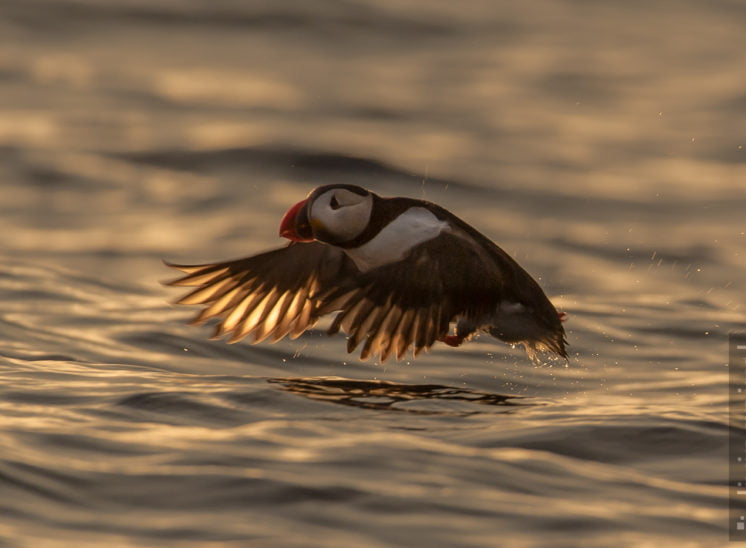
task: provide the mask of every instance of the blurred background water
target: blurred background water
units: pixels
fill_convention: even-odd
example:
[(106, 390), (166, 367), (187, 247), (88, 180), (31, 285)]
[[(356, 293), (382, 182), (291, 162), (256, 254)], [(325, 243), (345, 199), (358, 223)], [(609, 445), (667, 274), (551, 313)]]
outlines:
[[(0, 394), (0, 546), (630, 546), (715, 546), (727, 544), (727, 334), (744, 327), (746, 163), (746, 4), (738, 0), (629, 2), (565, 0), (523, 2), (370, 0), (276, 2), (216, 0), (4, 0), (0, 7)], [(297, 340), (253, 346), (206, 340), (210, 329), (184, 326), (192, 311), (167, 304), (177, 296), (158, 283), (173, 276), (160, 261), (205, 262), (249, 255), (282, 244), (276, 232), (282, 212), (319, 183), (356, 183), (385, 195), (423, 197), (438, 202), (495, 239), (539, 280), (555, 304), (569, 313), (570, 363), (531, 364), (522, 353), (485, 337), (457, 350), (441, 345), (412, 362), (364, 363), (344, 353), (344, 341), (313, 330)]]

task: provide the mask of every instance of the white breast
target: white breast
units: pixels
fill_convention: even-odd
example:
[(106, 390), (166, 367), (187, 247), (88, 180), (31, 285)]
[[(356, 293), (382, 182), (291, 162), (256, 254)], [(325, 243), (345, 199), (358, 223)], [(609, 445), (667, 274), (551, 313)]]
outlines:
[(363, 272), (386, 264), (401, 260), (406, 254), (413, 247), (436, 237), (443, 231), (449, 228), (448, 222), (439, 220), (429, 209), (421, 207), (413, 207), (401, 214), (380, 231), (377, 235), (368, 242), (359, 247), (344, 250), (356, 266)]

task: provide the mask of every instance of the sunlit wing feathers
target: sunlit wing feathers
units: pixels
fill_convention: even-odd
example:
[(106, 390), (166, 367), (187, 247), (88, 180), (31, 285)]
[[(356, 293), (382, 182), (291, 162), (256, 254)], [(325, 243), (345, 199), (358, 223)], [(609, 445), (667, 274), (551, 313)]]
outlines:
[[(415, 356), (448, 333), (450, 321), (462, 314), (484, 315), (495, 306), (500, 294), (500, 279), (497, 273), (485, 272), (479, 261), (478, 253), (460, 238), (445, 234), (414, 248), (405, 260), (377, 268), (350, 280), (348, 284), (337, 289), (330, 297), (342, 296), (345, 303), (328, 332), (334, 333), (341, 329), (348, 335), (347, 352), (352, 352), (362, 343), (361, 359), (365, 360), (372, 355), (379, 355), (382, 362), (392, 355), (401, 359), (411, 347)], [(451, 270), (448, 276), (442, 276), (446, 270)]]
[(220, 319), (212, 338), (230, 334), (229, 342), (236, 342), (251, 334), (255, 343), (269, 338), (276, 341), (288, 335), (294, 339), (317, 322), (322, 308), (326, 311), (341, 308), (344, 302), (343, 296), (335, 295), (333, 304), (327, 297), (336, 284), (347, 279), (355, 268), (340, 249), (317, 243), (292, 243), (288, 246), (251, 257), (228, 262), (199, 265), (166, 264), (187, 274), (166, 284), (173, 286), (184, 286), (196, 288), (177, 301), (178, 304), (201, 305), (206, 306), (192, 321), (195, 326), (213, 318)]

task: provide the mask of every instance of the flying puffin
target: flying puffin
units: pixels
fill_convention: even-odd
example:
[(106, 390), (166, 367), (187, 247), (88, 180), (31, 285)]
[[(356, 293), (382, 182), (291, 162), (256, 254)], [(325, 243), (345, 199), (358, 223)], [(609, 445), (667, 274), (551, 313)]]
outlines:
[(415, 356), (439, 340), (453, 347), (483, 331), (510, 344), (523, 343), (530, 358), (535, 360), (536, 350), (549, 351), (567, 359), (565, 333), (562, 324), (566, 314), (557, 312), (536, 281), (503, 250), (471, 226), (443, 208), (431, 202), (403, 197), (386, 198), (354, 185), (335, 184), (318, 187), (283, 215), (279, 235), (292, 241), (286, 246), (243, 259), (202, 265), (166, 264), (186, 274), (167, 285), (196, 287), (176, 303), (205, 306), (190, 324), (198, 325), (214, 317), (219, 320), (213, 339), (229, 333), (231, 344), (251, 334), (255, 343), (268, 339), (295, 338), (314, 325), (321, 316), (337, 312), (328, 334), (343, 330), (347, 335), (347, 350), (350, 354), (362, 343), (361, 361), (378, 354), (381, 363), (393, 355), (400, 360), (411, 347)]

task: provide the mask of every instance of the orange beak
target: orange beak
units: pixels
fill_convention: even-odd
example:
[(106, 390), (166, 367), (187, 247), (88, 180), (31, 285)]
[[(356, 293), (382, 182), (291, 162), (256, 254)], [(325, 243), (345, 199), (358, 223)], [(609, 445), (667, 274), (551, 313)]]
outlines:
[(299, 242), (310, 242), (314, 240), (308, 216), (307, 207), (307, 200), (303, 200), (290, 208), (283, 217), (280, 226), (279, 235), (292, 241)]

